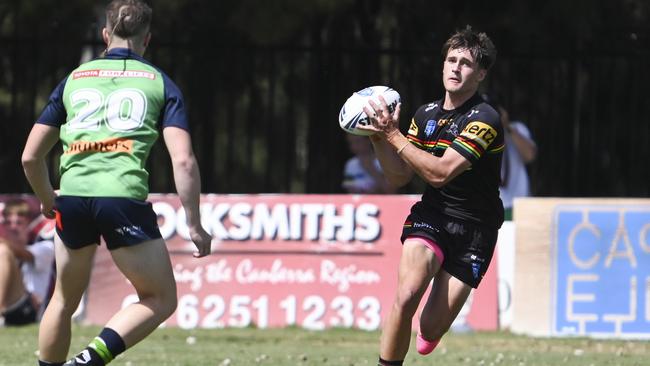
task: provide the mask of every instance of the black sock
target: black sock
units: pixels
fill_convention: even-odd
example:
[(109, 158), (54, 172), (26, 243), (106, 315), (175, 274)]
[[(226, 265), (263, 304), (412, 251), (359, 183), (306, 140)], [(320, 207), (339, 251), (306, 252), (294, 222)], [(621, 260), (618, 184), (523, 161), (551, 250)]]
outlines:
[(403, 360), (389, 361), (385, 360), (380, 357), (378, 362), (378, 366), (402, 366), (404, 361)]
[(116, 356), (125, 351), (126, 348), (123, 340), (119, 334), (110, 328), (104, 328), (97, 337), (94, 338), (88, 346), (81, 353), (77, 355), (81, 360), (88, 361), (87, 366), (104, 366), (112, 361)]
[[(120, 354), (124, 352), (126, 348), (125, 344), (121, 336), (117, 332), (110, 328), (104, 328), (96, 339), (98, 338), (103, 342), (110, 353), (111, 359), (112, 360)], [(106, 362), (107, 364), (110, 360)]]
[(50, 362), (39, 360), (38, 361), (38, 365), (41, 366), (62, 366), (63, 364), (63, 362)]

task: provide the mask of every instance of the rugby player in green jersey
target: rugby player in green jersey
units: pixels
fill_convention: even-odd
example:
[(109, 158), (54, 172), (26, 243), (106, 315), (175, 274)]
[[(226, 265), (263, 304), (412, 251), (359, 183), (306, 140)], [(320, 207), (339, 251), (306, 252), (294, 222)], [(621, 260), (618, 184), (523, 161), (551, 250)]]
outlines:
[[(191, 239), (198, 249), (194, 257), (208, 256), (211, 249), (211, 236), (202, 228), (199, 210), (200, 174), (193, 152), (182, 95), (176, 85), (162, 72), (142, 58), (150, 38), (151, 8), (141, 0), (113, 0), (106, 8), (106, 26), (101, 33), (108, 47), (104, 57), (83, 64), (67, 76), (52, 93), (48, 103), (29, 135), (22, 157), (25, 174), (42, 205), (42, 212), (48, 217), (57, 219), (56, 257), (57, 277), (53, 296), (42, 318), (39, 333), (39, 365), (104, 365), (148, 335), (175, 311), (177, 303), (176, 285), (168, 252), (157, 226), (157, 218), (150, 203), (145, 201), (148, 194), (148, 174), (144, 167), (149, 153), (161, 130), (171, 158), (177, 191), (186, 213)], [(116, 265), (135, 288), (140, 300), (115, 313), (97, 337), (82, 351), (66, 362), (71, 338), (71, 318), (89, 281), (94, 254), (102, 236)], [(45, 157), (59, 139), (64, 150), (60, 160), (60, 193), (56, 194), (49, 180)]]

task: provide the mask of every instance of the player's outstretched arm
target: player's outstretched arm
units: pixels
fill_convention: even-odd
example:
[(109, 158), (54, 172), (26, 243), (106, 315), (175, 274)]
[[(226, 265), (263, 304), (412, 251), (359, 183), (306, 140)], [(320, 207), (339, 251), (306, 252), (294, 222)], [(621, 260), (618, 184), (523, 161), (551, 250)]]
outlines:
[(45, 158), (49, 152), (58, 140), (59, 134), (59, 129), (48, 125), (36, 123), (32, 129), (28, 137), (22, 156), (22, 164), (26, 177), (32, 188), (32, 189), (42, 203), (41, 209), (43, 214), (49, 218), (54, 218), (54, 202), (56, 195), (49, 178), (48, 170)]
[(198, 251), (194, 253), (194, 257), (202, 257), (210, 254), (211, 248), (211, 237), (202, 227), (199, 207), (200, 195), (200, 175), (199, 168), (192, 150), (190, 134), (181, 128), (173, 127), (166, 127), (163, 131), (164, 140), (171, 158), (175, 183), (178, 194), (186, 213), (187, 222), (190, 230), (190, 235), (192, 240), (197, 247)]

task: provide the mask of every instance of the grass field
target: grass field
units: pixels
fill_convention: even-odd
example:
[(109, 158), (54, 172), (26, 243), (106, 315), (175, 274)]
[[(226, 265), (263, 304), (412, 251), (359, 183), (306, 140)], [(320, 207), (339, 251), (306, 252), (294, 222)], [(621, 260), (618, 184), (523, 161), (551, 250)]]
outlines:
[[(158, 329), (153, 335), (116, 359), (110, 366), (141, 366), (145, 365), (176, 366), (222, 366), (271, 365), (275, 366), (334, 365), (350, 366), (355, 365), (376, 365), (379, 333), (338, 329), (321, 332), (313, 332), (295, 328), (268, 330), (244, 329), (196, 330), (170, 329)], [(495, 333), (447, 334), (438, 349), (426, 357), (418, 356), (413, 344), (405, 364), (410, 365), (534, 366), (542, 365), (565, 366), (594, 366), (609, 365), (632, 366), (650, 365), (650, 342), (632, 341), (609, 341), (577, 338), (571, 339), (537, 339), (513, 335), (505, 332)], [(0, 366), (36, 366), (37, 326), (18, 328), (0, 328)], [(72, 349), (76, 351), (84, 347), (98, 332), (98, 327), (77, 327), (73, 329)]]

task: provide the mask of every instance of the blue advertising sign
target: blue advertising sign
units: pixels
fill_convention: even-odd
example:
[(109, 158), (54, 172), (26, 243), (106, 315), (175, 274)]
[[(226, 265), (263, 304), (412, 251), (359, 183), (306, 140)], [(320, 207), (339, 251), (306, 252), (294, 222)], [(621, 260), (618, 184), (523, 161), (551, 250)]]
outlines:
[(554, 222), (555, 236), (552, 247), (553, 268), (552, 309), (552, 331), (554, 335), (572, 335), (619, 338), (650, 338), (650, 205), (560, 205), (556, 208)]

